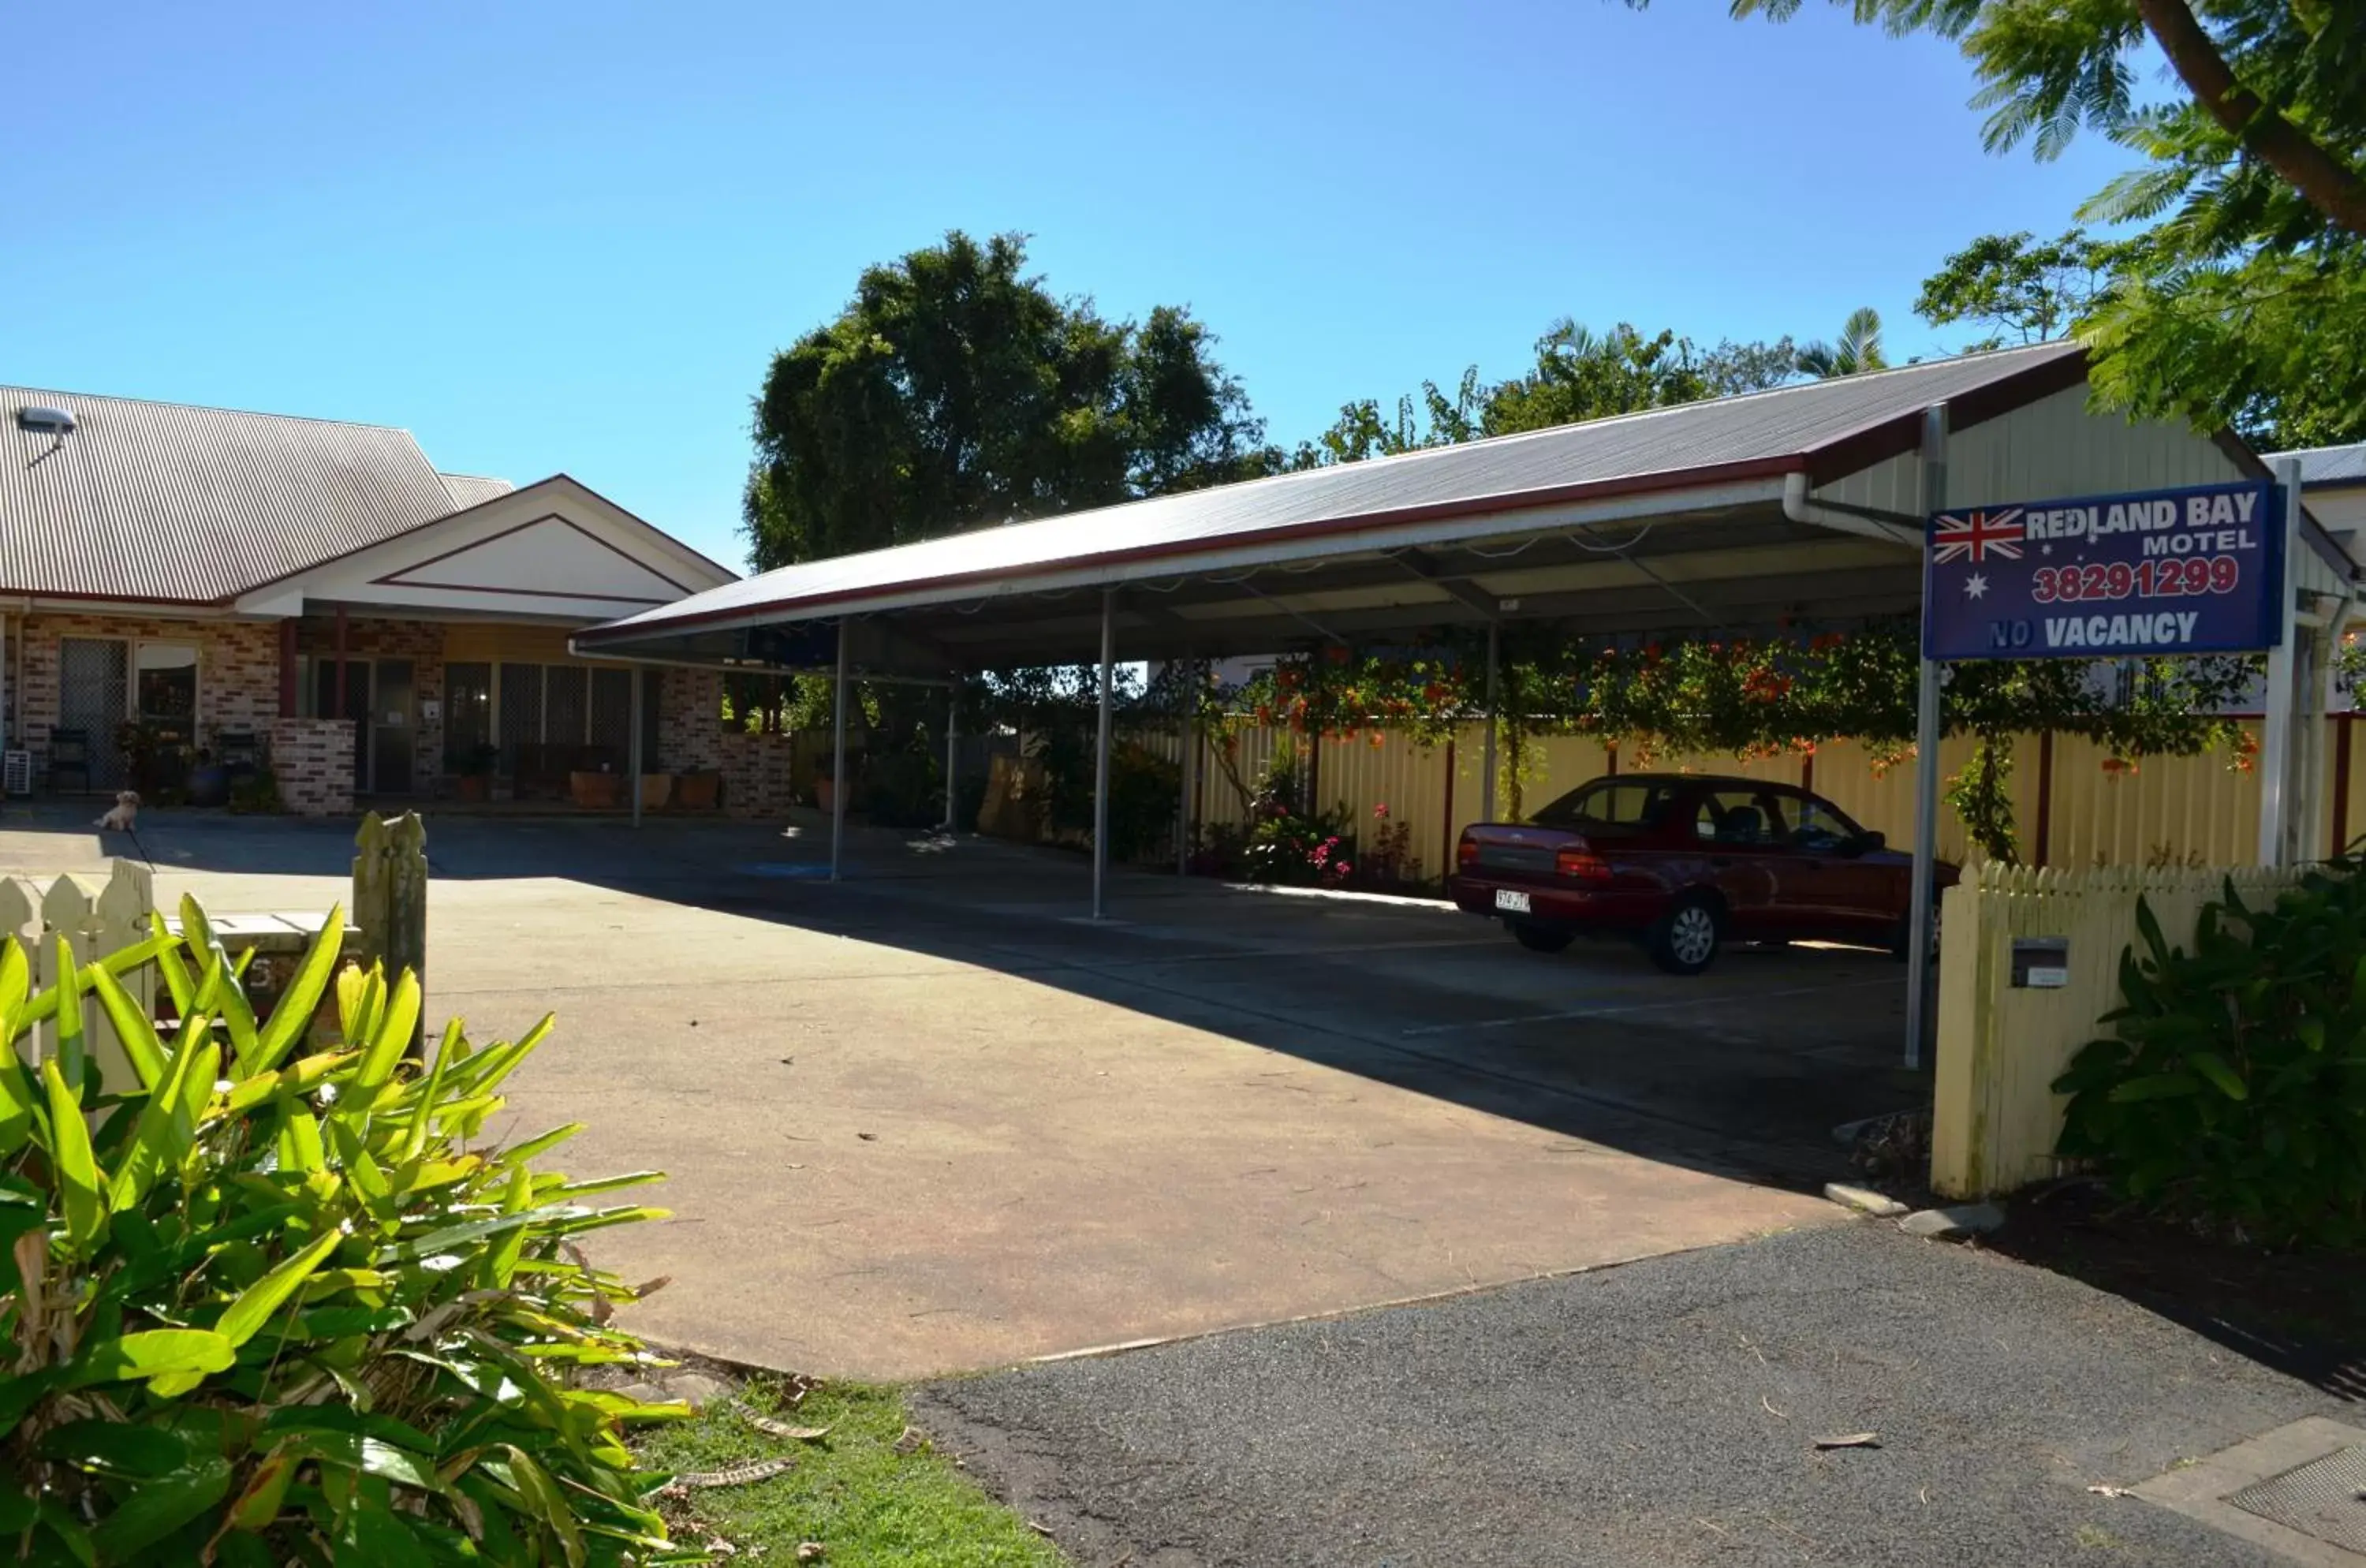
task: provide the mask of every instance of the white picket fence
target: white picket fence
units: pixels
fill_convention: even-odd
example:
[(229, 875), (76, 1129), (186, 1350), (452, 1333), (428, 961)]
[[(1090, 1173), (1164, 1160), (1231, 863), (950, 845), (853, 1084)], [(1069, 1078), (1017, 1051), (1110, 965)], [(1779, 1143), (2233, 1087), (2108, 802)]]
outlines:
[[(30, 964), (33, 988), (38, 991), (58, 980), (59, 938), (64, 938), (78, 968), (145, 940), (152, 932), (151, 918), (155, 909), (152, 873), (144, 865), (117, 858), (102, 885), (69, 874), (60, 875), (46, 887), (16, 877), (0, 877), (0, 932), (23, 946)], [(84, 998), (84, 1032), (107, 1088), (129, 1086), (131, 1065), (102, 1008), (93, 999)], [(126, 990), (146, 1010), (152, 1012), (157, 976), (152, 964), (144, 964), (119, 978)], [(20, 1042), (18, 1047), (44, 1056), (54, 1050), (54, 1022), (43, 1022), (31, 1043)]]

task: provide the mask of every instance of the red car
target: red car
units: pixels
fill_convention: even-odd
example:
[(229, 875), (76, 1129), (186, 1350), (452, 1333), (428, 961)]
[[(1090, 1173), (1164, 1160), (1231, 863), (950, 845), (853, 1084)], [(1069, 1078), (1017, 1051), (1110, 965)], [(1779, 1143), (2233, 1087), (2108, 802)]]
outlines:
[[(1886, 848), (1883, 834), (1865, 831), (1831, 803), (1801, 788), (1741, 778), (1668, 774), (1621, 774), (1596, 779), (1546, 807), (1527, 824), (1476, 823), (1459, 840), (1452, 893), (1462, 910), (1504, 921), (1522, 946), (1543, 953), (1560, 953), (1578, 935), (1626, 935), (1640, 941), (1662, 969), (1695, 975), (1710, 965), (1724, 941), (1826, 940), (1907, 951), (1911, 857)], [(1943, 861), (1936, 866), (1935, 888), (1954, 884), (1958, 868)]]

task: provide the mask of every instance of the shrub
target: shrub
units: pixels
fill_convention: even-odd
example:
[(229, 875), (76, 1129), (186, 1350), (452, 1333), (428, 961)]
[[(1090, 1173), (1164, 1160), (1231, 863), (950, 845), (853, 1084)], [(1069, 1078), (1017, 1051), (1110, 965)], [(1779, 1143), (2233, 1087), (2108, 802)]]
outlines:
[(942, 818), (942, 778), (941, 766), (930, 752), (913, 747), (873, 751), (864, 758), (852, 805), (872, 825), (897, 829), (933, 827)]
[[(1180, 764), (1159, 757), (1135, 739), (1114, 739), (1111, 746), (1110, 784), (1110, 858), (1118, 863), (1136, 861), (1171, 842), (1178, 818)], [(1047, 730), (1033, 740), (1030, 754), (1042, 765), (1046, 780), (1044, 829), (1053, 835), (1090, 835), (1093, 827), (1097, 737), (1070, 728)]]
[(2231, 1225), (2263, 1243), (2366, 1244), (2366, 877), (2353, 858), (2315, 871), (2264, 908), (2247, 907), (2232, 885), (2201, 912), (2191, 951), (2169, 946), (2148, 906), (2138, 905), (2143, 953), (2123, 953), (2120, 976), (2124, 1004), (2104, 1018), (2116, 1037), (2090, 1043), (2053, 1086), (2070, 1096), (2058, 1153), (2094, 1161), (2127, 1195), (2191, 1217)]
[(231, 780), (227, 804), (228, 809), (233, 814), (276, 814), (284, 808), (275, 774), (267, 768), (259, 768)]
[[(12, 1359), (0, 1383), (0, 1532), (29, 1561), (82, 1563), (603, 1564), (684, 1561), (642, 1498), (659, 1477), (639, 1476), (617, 1430), (622, 1418), (683, 1412), (570, 1386), (574, 1368), (640, 1359), (637, 1342), (607, 1325), (613, 1303), (633, 1293), (588, 1266), (571, 1244), (584, 1232), (657, 1213), (586, 1201), (648, 1174), (576, 1183), (531, 1163), (578, 1129), (567, 1126), (508, 1148), (471, 1145), (502, 1102), (497, 1089), (548, 1034), (548, 1018), (517, 1040), (476, 1047), (455, 1021), (425, 1064), (404, 1059), (422, 1000), (415, 977), (337, 968), (343, 917), (333, 911), (268, 1018), (258, 1020), (201, 910), (185, 900), (183, 928), (78, 970), (62, 951), (60, 986), (29, 995), (24, 951), (0, 942), (0, 1239), (15, 1267), (0, 1278), (0, 1340)], [(102, 1085), (81, 1026), (84, 996), (94, 995), (122, 1042), (136, 1085)], [(127, 993), (122, 977), (152, 962), (180, 1021), (166, 1040)], [(15, 1043), (46, 1019), (56, 1048), (28, 1067)], [(333, 977), (340, 1034), (316, 1042), (311, 1021)]]

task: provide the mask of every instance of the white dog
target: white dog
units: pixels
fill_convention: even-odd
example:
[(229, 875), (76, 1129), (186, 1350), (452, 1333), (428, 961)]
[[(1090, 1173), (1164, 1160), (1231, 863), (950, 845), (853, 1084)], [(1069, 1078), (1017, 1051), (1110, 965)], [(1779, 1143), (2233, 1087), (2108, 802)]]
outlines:
[(118, 793), (115, 805), (105, 814), (95, 821), (94, 826), (103, 830), (130, 831), (134, 829), (141, 798), (137, 792), (124, 790)]

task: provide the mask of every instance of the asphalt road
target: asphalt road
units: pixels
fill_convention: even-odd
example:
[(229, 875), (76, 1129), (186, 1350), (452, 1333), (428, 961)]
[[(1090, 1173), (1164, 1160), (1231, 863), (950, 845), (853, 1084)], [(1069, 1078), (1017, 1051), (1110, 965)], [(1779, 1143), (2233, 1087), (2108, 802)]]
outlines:
[[(2282, 1561), (2140, 1500), (2099, 1495), (2304, 1416), (2357, 1413), (2117, 1299), (2046, 1272), (1867, 1224), (1789, 1234), (1421, 1305), (1229, 1334), (1110, 1357), (1051, 1363), (928, 1389), (916, 1419), (1091, 1568), (1204, 1565), (1754, 1564), (2157, 1564), (2265, 1568)], [(1867, 1431), (1880, 1446), (1818, 1452), (1815, 1438)]]

